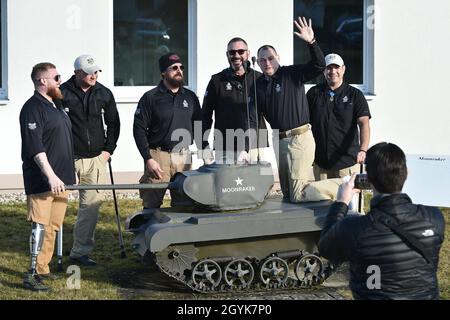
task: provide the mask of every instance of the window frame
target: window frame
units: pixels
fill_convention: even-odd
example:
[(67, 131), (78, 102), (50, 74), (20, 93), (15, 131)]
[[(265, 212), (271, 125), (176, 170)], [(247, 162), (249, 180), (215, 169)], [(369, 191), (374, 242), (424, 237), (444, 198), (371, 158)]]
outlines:
[[(364, 27), (363, 34), (363, 84), (349, 84), (355, 87), (362, 91), (367, 98), (375, 96), (374, 87), (374, 39), (374, 32), (375, 26), (369, 30), (368, 23), (368, 18), (375, 15), (375, 9), (374, 4), (375, 0), (361, 0), (364, 1), (363, 6), (364, 11), (363, 14)], [(314, 84), (307, 84), (305, 86), (307, 90), (316, 85)], [(374, 9), (370, 11), (369, 9)]]
[[(110, 12), (110, 45), (109, 49), (110, 55), (110, 70), (112, 70), (109, 81), (113, 92), (118, 103), (137, 103), (144, 93), (156, 87), (157, 86), (114, 86), (114, 76), (115, 72), (114, 67), (114, 12), (113, 1), (111, 1)], [(188, 55), (187, 68), (189, 69), (188, 84), (187, 88), (195, 92), (197, 87), (197, 76), (196, 72), (197, 68), (197, 60), (195, 56), (197, 45), (197, 0), (188, 0), (188, 10), (187, 14), (188, 24)]]
[(0, 7), (1, 5), (1, 15), (0, 19), (1, 27), (1, 33), (0, 37), (1, 45), (1, 62), (0, 60), (1, 66), (1, 78), (2, 80), (0, 88), (0, 100), (7, 101), (8, 97), (8, 83), (7, 78), (8, 80), (7, 57), (8, 52), (7, 43), (7, 0), (1, 0)]

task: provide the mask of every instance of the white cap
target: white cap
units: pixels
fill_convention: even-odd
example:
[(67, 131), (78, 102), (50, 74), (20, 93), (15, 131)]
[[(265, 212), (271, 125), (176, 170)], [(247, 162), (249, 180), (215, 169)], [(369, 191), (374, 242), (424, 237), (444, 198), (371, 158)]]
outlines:
[(328, 54), (325, 58), (326, 65), (327, 67), (332, 64), (334, 64), (340, 66), (340, 67), (344, 65), (344, 61), (343, 60), (338, 54), (332, 53), (330, 54)]
[(98, 71), (102, 71), (99, 66), (95, 63), (93, 56), (89, 55), (82, 55), (78, 57), (77, 57), (74, 63), (74, 69), (77, 70), (81, 70), (88, 74), (93, 74)]

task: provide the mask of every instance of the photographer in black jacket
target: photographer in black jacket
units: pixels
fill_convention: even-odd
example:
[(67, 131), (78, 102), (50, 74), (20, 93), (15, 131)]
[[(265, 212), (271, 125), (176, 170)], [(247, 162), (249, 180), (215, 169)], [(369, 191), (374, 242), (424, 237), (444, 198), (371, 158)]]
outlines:
[(440, 248), (444, 239), (445, 222), (441, 211), (434, 207), (413, 204), (410, 198), (401, 192), (407, 177), (406, 157), (402, 150), (394, 144), (382, 142), (371, 147), (367, 152), (366, 161), (368, 180), (372, 184), (374, 193), (369, 213), (364, 216), (347, 216), (348, 205), (354, 193), (360, 191), (354, 188), (355, 175), (340, 187), (336, 202), (331, 206), (322, 231), (319, 246), (320, 254), (335, 263), (350, 261), (350, 287), (355, 299), (439, 299), (437, 272)]
[[(64, 97), (64, 107), (71, 120), (74, 145), (75, 168), (81, 185), (86, 184), (102, 184), (107, 183), (106, 176), (106, 164), (116, 147), (120, 131), (120, 121), (114, 97), (111, 91), (97, 81), (98, 75), (101, 70), (91, 55), (81, 55), (76, 59), (74, 64), (75, 74), (60, 87)], [(83, 265), (93, 266), (97, 263), (89, 257), (94, 247), (94, 234), (100, 206), (104, 198), (102, 194), (96, 190), (80, 190), (80, 200), (77, 221), (74, 228), (74, 243), (70, 254), (71, 260)]]

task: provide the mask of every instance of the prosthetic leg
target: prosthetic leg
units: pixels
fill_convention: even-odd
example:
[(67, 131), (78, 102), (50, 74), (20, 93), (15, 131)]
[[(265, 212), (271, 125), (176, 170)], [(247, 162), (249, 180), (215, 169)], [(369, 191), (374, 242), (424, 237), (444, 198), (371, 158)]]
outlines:
[(42, 284), (37, 274), (36, 267), (37, 261), (37, 257), (41, 249), (44, 238), (45, 232), (45, 228), (43, 224), (32, 222), (32, 231), (30, 237), (30, 250), (31, 260), (29, 273), (25, 274), (23, 284), (25, 288), (30, 289), (34, 291), (45, 291), (49, 288)]
[(61, 225), (60, 229), (57, 233), (57, 260), (57, 270), (58, 272), (62, 272), (63, 270), (62, 260), (63, 240), (63, 226)]

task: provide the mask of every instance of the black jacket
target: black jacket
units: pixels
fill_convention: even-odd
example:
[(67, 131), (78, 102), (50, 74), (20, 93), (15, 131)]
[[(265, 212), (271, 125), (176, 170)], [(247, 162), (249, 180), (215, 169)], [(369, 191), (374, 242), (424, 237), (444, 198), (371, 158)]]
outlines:
[(169, 152), (179, 149), (189, 147), (195, 138), (197, 148), (201, 147), (201, 136), (194, 133), (195, 122), (201, 120), (201, 110), (199, 101), (195, 93), (188, 89), (183, 87), (175, 94), (166, 88), (163, 81), (160, 81), (159, 85), (155, 88), (146, 92), (141, 98), (135, 112), (133, 128), (133, 135), (137, 146), (141, 155), (145, 161), (151, 158), (150, 149), (162, 148), (161, 150)]
[[(65, 110), (69, 116), (72, 123), (72, 130), (74, 145), (74, 150), (75, 158), (90, 158), (98, 156), (102, 151), (106, 151), (113, 155), (120, 132), (120, 121), (114, 97), (110, 90), (98, 82), (84, 94), (82, 90), (75, 85), (75, 76), (72, 76), (69, 80), (61, 85), (61, 90), (64, 97), (63, 103)], [(104, 121), (107, 128), (105, 137), (104, 127), (102, 117), (102, 108), (104, 111)]]
[(308, 45), (311, 57), (311, 60), (306, 64), (302, 64), (287, 66), (280, 66), (274, 75), (270, 77), (265, 76), (261, 77), (257, 80), (257, 87), (258, 111), (262, 112), (272, 129), (278, 129), (282, 132), (308, 124), (310, 120), (308, 102), (305, 93), (305, 83), (315, 78), (326, 68), (324, 56), (317, 42), (315, 42), (311, 45)]
[[(231, 68), (227, 68), (212, 76), (207, 88), (204, 98), (202, 108), (202, 121), (203, 133), (211, 128), (213, 120), (212, 117), (214, 111), (215, 115), (215, 121), (214, 128), (220, 131), (224, 139), (223, 144), (223, 148), (215, 143), (215, 149), (226, 150), (226, 130), (230, 129), (234, 130), (241, 129), (245, 132), (249, 127), (250, 120), (250, 128), (256, 129), (257, 122), (260, 129), (266, 129), (265, 121), (261, 115), (256, 122), (256, 117), (254, 98), (255, 94), (254, 85), (254, 76), (258, 79), (262, 74), (247, 66), (245, 77), (237, 77)], [(268, 142), (267, 135), (262, 131), (258, 143), (259, 147), (268, 147)], [(233, 150), (239, 149), (237, 140), (235, 138)], [(249, 150), (249, 142), (246, 138), (245, 145), (245, 149)], [(251, 141), (251, 148), (256, 148), (256, 141)], [(203, 148), (207, 147), (208, 143), (206, 140), (203, 144)]]
[[(443, 215), (437, 208), (413, 204), (407, 194), (394, 194), (383, 197), (374, 197), (371, 203), (371, 210), (366, 216), (347, 216), (348, 207), (344, 203), (336, 202), (331, 206), (322, 231), (319, 243), (319, 250), (321, 255), (334, 262), (350, 261), (350, 286), (355, 299), (439, 299), (439, 292), (436, 272), (439, 260), (439, 251), (444, 238), (445, 223)], [(424, 256), (407, 244), (384, 223), (391, 223), (419, 241), (425, 248), (432, 261), (428, 264)], [(379, 267), (381, 288), (377, 289), (370, 289), (367, 283), (372, 283), (374, 272), (369, 266)]]

